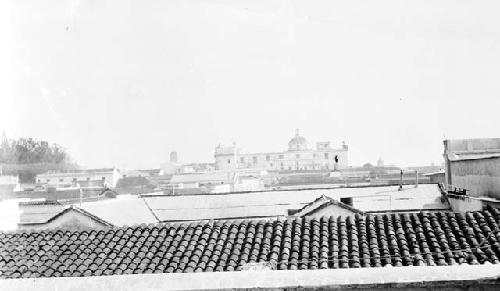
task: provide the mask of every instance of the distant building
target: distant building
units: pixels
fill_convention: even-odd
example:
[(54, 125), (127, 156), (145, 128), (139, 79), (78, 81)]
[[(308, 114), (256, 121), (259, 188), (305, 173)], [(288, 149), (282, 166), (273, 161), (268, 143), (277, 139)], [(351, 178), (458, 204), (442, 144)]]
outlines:
[(74, 186), (78, 184), (82, 187), (107, 187), (114, 188), (121, 177), (120, 172), (115, 168), (104, 168), (102, 169), (96, 169), (80, 170), (64, 172), (50, 172), (37, 175), (36, 180), (37, 184), (44, 184), (50, 187), (60, 188)]
[(444, 171), (439, 171), (437, 172), (424, 174), (424, 176), (429, 177), (429, 182), (432, 183), (438, 183), (445, 184), (445, 171), (443, 170)]
[(348, 164), (348, 146), (344, 143), (341, 148), (332, 148), (330, 142), (316, 142), (316, 149), (310, 149), (307, 140), (299, 134), (298, 129), (295, 136), (288, 142), (288, 151), (278, 152), (250, 153), (244, 153), (235, 145), (228, 147), (217, 146), (215, 150), (215, 166), (216, 170), (253, 169), (273, 170), (280, 171), (291, 170), (295, 171), (310, 170), (333, 170), (346, 168)]
[(169, 161), (161, 164), (160, 167), (159, 175), (187, 174), (188, 173), (201, 173), (213, 171), (214, 167), (212, 163), (179, 163), (178, 158), (178, 154), (175, 150), (170, 153), (170, 157)]
[(428, 166), (414, 166), (406, 168), (405, 170), (414, 171), (418, 172), (420, 174), (426, 174), (438, 172), (444, 169), (440, 166), (430, 165)]
[(178, 162), (178, 155), (176, 151), (172, 151), (170, 154), (170, 158), (168, 162), (162, 163), (160, 166), (160, 175), (169, 175), (181, 173), (181, 166)]
[(149, 169), (145, 170), (133, 170), (127, 171), (122, 174), (123, 177), (150, 177), (159, 175), (159, 174), (161, 170), (159, 169)]
[(446, 182), (449, 185), (469, 190), (466, 194), (474, 196), (487, 196), (500, 198), (500, 138), (490, 138), (488, 139), (471, 139), (449, 140), (444, 140), (444, 155), (446, 171), (445, 170)]
[(9, 191), (7, 192), (16, 191), (20, 191), (21, 189), (21, 185), (20, 185), (18, 176), (2, 175), (0, 173), (0, 191)]
[(258, 191), (262, 191), (266, 189), (263, 181), (259, 176), (258, 172), (255, 176), (250, 173), (240, 172), (234, 171), (214, 171), (214, 172), (173, 175), (169, 185), (174, 189), (200, 189), (202, 193), (222, 193), (235, 192)]

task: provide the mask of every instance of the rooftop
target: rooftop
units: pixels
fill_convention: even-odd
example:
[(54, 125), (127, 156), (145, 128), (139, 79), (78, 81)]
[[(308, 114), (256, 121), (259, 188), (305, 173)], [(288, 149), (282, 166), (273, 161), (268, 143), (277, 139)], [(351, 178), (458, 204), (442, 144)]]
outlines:
[(176, 273), (238, 271), (247, 263), (260, 262), (270, 262), (278, 270), (304, 270), (415, 266), (437, 266), (498, 264), (500, 253), (500, 235), (498, 231), (500, 211), (491, 207), (486, 210), (464, 214), (444, 213), (426, 213), (371, 215), (342, 218), (338, 217), (306, 218), (204, 222), (172, 224), (156, 224), (100, 230), (70, 231), (66, 230), (30, 232), (0, 233), (0, 278), (69, 277), (156, 273)]
[(403, 191), (398, 191), (398, 186), (351, 188), (316, 189), (298, 190), (272, 191), (244, 193), (172, 196), (144, 196), (145, 200), (160, 221), (191, 221), (203, 219), (229, 219), (245, 217), (267, 217), (287, 215), (289, 209), (300, 209), (323, 195), (339, 201), (345, 197), (353, 197), (353, 207), (365, 212), (376, 211), (408, 210), (409, 205), (415, 210), (436, 210), (450, 209), (440, 201), (441, 193), (436, 184), (425, 184), (418, 187), (410, 186), (404, 186)]

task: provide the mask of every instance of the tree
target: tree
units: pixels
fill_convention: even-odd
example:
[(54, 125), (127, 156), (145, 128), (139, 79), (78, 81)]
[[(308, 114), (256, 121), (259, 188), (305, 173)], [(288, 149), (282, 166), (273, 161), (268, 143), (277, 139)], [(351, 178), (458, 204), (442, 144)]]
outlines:
[(66, 151), (61, 145), (55, 144), (50, 145), (47, 141), (35, 140), (32, 138), (20, 138), (10, 142), (4, 138), (0, 146), (0, 162), (6, 174), (19, 176), (21, 182), (34, 182), (36, 175), (42, 173), (49, 171), (56, 171), (73, 169), (77, 169), (79, 166), (71, 162), (69, 156)]
[(10, 144), (2, 144), (0, 152), (0, 163), (28, 164), (39, 163), (51, 163), (60, 164), (69, 162), (69, 158), (64, 148), (56, 143), (51, 146), (47, 141), (37, 141), (31, 138), (22, 138), (15, 140)]

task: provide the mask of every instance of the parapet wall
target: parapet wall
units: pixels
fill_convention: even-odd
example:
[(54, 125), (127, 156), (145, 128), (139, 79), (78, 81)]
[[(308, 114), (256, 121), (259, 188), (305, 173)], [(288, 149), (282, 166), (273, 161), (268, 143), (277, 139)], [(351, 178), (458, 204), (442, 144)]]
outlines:
[(8, 279), (0, 280), (0, 290), (35, 290), (39, 291), (52, 290), (122, 290), (126, 291), (149, 290), (273, 290), (336, 290), (345, 289), (368, 290), (433, 290), (439, 288), (446, 290), (498, 290), (500, 271), (500, 264), (491, 265), (470, 265), (419, 267), (393, 267), (346, 269), (280, 271), (252, 271), (197, 273), (149, 274), (78, 277), (15, 279)]
[(451, 163), (452, 185), (470, 190), (469, 194), (475, 196), (487, 196), (500, 199), (500, 158), (496, 157), (496, 158), (481, 159), (475, 160), (469, 160), (455, 161)]

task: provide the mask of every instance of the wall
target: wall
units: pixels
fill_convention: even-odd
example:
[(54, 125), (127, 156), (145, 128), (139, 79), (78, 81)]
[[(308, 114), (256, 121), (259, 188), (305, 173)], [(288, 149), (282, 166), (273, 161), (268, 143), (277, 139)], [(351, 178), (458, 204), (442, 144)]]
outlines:
[(162, 171), (163, 175), (169, 175), (174, 174), (179, 172), (180, 166), (176, 163), (168, 162), (160, 164), (160, 167)]
[(19, 180), (18, 176), (4, 176), (0, 175), (0, 185), (15, 185), (19, 184)]
[(210, 193), (226, 193), (231, 192), (231, 184), (215, 184), (208, 186)]
[(439, 183), (444, 184), (445, 182), (445, 174), (443, 173), (444, 174), (439, 174), (431, 175), (429, 176), (430, 182), (431, 183)]
[(470, 139), (450, 140), (446, 140), (448, 151), (477, 151), (500, 150), (500, 138), (479, 138), (477, 139)]
[(37, 175), (36, 180), (37, 183), (42, 183), (47, 184), (51, 186), (58, 187), (73, 184), (76, 179), (76, 182), (83, 181), (100, 181), (104, 180), (106, 184), (110, 187), (114, 188), (121, 175), (115, 168), (114, 170), (98, 172), (90, 171), (86, 171), (70, 173), (49, 173)]
[(423, 267), (391, 267), (348, 269), (310, 270), (278, 271), (249, 271), (227, 272), (187, 273), (120, 275), (85, 277), (35, 278), (0, 280), (0, 290), (35, 290), (39, 291), (52, 290), (82, 290), (86, 291), (95, 290), (119, 290), (128, 291), (147, 290), (151, 291), (158, 290), (343, 290), (437, 290), (498, 290), (498, 283), (496, 279), (500, 271), (500, 264), (490, 265), (466, 265)]
[(469, 195), (474, 196), (488, 196), (500, 199), (500, 158), (490, 158), (486, 159), (469, 160), (453, 161), (450, 162), (451, 181), (452, 185), (470, 190)]
[[(312, 150), (303, 151), (263, 153), (256, 153), (240, 154), (236, 151), (229, 154), (225, 153), (216, 153), (215, 158), (216, 168), (219, 170), (228, 170), (237, 168), (246, 169), (244, 168), (274, 170), (299, 170), (342, 169), (347, 167), (348, 163), (348, 153), (347, 149), (330, 149), (318, 151)], [(335, 156), (338, 157), (339, 162), (335, 164)], [(326, 153), (329, 158), (324, 158)]]
[(233, 187), (233, 191), (235, 192), (256, 191), (261, 191), (265, 190), (265, 188), (263, 180), (259, 179), (241, 179), (239, 183), (235, 183)]
[(483, 209), (483, 202), (480, 200), (467, 197), (453, 197), (449, 196), (448, 198), (452, 211), (456, 213), (464, 213), (470, 211), (479, 211)]

